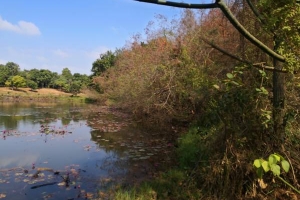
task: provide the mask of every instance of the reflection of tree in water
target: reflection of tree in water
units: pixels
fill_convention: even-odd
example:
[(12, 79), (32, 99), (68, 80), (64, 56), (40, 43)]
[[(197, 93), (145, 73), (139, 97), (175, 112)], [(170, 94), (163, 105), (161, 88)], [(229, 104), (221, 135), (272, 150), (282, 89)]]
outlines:
[[(95, 129), (91, 131), (91, 139), (98, 145), (100, 149), (104, 149), (107, 152), (111, 152), (119, 158), (117, 159), (111, 160), (102, 166), (108, 168), (110, 168), (116, 171), (120, 170), (127, 173), (124, 175), (117, 176), (119, 175), (112, 173), (112, 177), (118, 180), (122, 180), (124, 184), (136, 184), (148, 178), (150, 178), (160, 171), (163, 170), (174, 161), (171, 152), (173, 152), (174, 144), (169, 134), (153, 131), (145, 131), (142, 127), (124, 126), (119, 129), (110, 129), (118, 131), (106, 132), (102, 132), (108, 129), (102, 127), (114, 127), (121, 124), (119, 121), (113, 120), (109, 122), (109, 120), (105, 121), (102, 116), (89, 123)], [(101, 122), (97, 124), (96, 121)]]
[(82, 104), (77, 105), (77, 104), (66, 103), (60, 104), (55, 104), (51, 103), (47, 104), (23, 103), (6, 103), (2, 102), (0, 105), (0, 129), (8, 130), (17, 129), (20, 122), (34, 125), (36, 124), (43, 123), (47, 124), (55, 121), (58, 119), (62, 120), (63, 125), (68, 125), (72, 120), (76, 122), (83, 119), (82, 111), (86, 106)]
[(69, 125), (72, 120), (71, 118), (63, 117), (61, 119), (62, 124), (65, 125)]
[(0, 126), (5, 128), (3, 129), (5, 130), (9, 130), (16, 129), (18, 126), (18, 120), (14, 119), (13, 117), (5, 116), (4, 117), (0, 117)]

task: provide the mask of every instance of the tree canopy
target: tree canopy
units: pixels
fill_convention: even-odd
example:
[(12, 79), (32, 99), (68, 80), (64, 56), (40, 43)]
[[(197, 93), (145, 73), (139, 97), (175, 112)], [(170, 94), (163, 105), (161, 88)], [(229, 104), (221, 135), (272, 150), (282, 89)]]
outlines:
[(98, 59), (94, 62), (93, 63), (91, 71), (93, 72), (93, 76), (97, 76), (99, 75), (111, 67), (114, 66), (115, 61), (116, 57), (116, 56), (113, 52), (109, 51), (108, 51), (105, 53), (100, 55), (100, 58)]

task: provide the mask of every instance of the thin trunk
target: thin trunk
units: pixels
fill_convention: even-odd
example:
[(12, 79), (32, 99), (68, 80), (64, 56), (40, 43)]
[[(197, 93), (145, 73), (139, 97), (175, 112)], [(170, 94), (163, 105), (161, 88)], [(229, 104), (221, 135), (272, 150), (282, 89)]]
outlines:
[[(285, 73), (281, 73), (277, 71), (274, 71), (273, 74), (273, 112), (274, 130), (275, 138), (279, 140), (281, 143), (284, 139), (285, 133), (285, 125), (284, 121), (285, 111)], [(275, 69), (282, 69), (282, 62), (278, 61), (277, 59), (273, 58), (273, 64)], [(275, 43), (274, 48), (275, 53), (278, 49), (280, 43), (275, 35), (274, 40)]]

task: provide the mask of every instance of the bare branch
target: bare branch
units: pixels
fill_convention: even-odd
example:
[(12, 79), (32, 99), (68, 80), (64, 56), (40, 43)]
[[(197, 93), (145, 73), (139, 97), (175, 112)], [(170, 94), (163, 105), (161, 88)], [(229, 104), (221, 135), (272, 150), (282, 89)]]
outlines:
[(283, 70), (277, 69), (273, 68), (275, 67), (266, 66), (264, 62), (260, 63), (254, 63), (254, 64), (251, 62), (243, 59), (227, 51), (216, 45), (212, 42), (205, 38), (200, 36), (200, 39), (213, 48), (219, 51), (229, 57), (236, 60), (246, 64), (250, 66), (256, 67), (257, 68), (266, 70), (274, 72), (274, 71), (282, 73), (286, 73), (289, 71), (282, 69)]
[(181, 8), (198, 9), (207, 9), (218, 8), (218, 5), (216, 3), (206, 4), (196, 4), (182, 3), (169, 1), (161, 0), (133, 0), (136, 1), (155, 4), (161, 5), (175, 7)]
[(283, 73), (288, 73), (288, 71), (284, 69), (277, 69), (273, 67), (269, 66), (266, 66), (264, 62), (260, 63), (255, 63), (251, 65), (257, 68), (263, 69), (269, 71)]
[(230, 57), (231, 58), (241, 62), (244, 63), (251, 65), (253, 64), (249, 61), (244, 60), (241, 58), (237, 56), (232, 54), (227, 51), (216, 45), (212, 42), (211, 42), (207, 39), (203, 37), (200, 36), (199, 38), (207, 44), (211, 46), (213, 48)]

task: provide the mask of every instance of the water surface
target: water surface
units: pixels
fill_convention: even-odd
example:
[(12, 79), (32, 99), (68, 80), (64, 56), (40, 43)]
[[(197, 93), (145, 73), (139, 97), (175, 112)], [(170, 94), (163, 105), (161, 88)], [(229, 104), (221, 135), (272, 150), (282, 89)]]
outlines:
[[(0, 193), (8, 199), (38, 199), (54, 197), (57, 199), (69, 199), (92, 194), (101, 189), (100, 183), (101, 179), (109, 178), (111, 167), (107, 168), (103, 167), (104, 163), (113, 163), (119, 156), (112, 151), (108, 151), (100, 147), (92, 140), (91, 133), (96, 131), (88, 124), (87, 119), (94, 112), (86, 113), (93, 108), (83, 104), (19, 104), (1, 103), (0, 108)], [(124, 170), (117, 169), (114, 174), (122, 174)], [(66, 178), (70, 180), (67, 184)]]
[(171, 160), (168, 155), (172, 150), (172, 144), (166, 139), (162, 138), (158, 132), (149, 132), (139, 128), (132, 123), (128, 116), (110, 110), (104, 107), (83, 104), (63, 103), (50, 104), (22, 103), (9, 103), (1, 102), (0, 107), (0, 198), (11, 199), (79, 199), (108, 198), (110, 189), (116, 184), (125, 183), (130, 183), (134, 184), (146, 177), (151, 177)]

